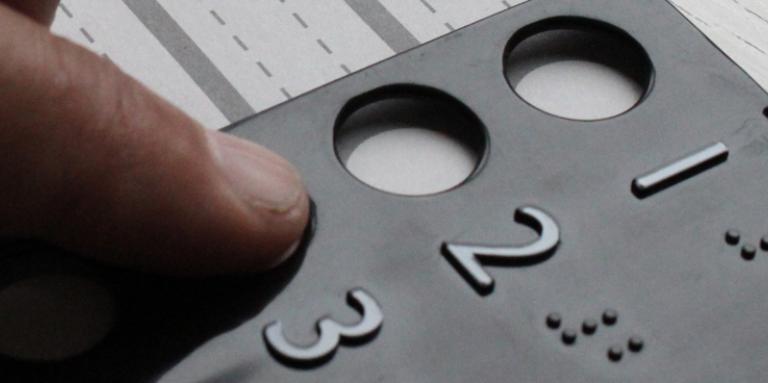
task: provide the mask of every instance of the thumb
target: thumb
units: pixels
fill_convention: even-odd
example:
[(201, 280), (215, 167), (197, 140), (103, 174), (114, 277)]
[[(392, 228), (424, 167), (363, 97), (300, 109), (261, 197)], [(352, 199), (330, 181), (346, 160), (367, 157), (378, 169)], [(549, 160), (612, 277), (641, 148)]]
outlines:
[(282, 261), (296, 246), (308, 220), (308, 198), (296, 170), (282, 158), (257, 145), (218, 132), (206, 131), (190, 118), (140, 85), (103, 59), (47, 32), (44, 27), (0, 4), (0, 123), (0, 177), (6, 185), (0, 191), (0, 236), (39, 238), (89, 257), (129, 267), (179, 274), (211, 274), (267, 269)]

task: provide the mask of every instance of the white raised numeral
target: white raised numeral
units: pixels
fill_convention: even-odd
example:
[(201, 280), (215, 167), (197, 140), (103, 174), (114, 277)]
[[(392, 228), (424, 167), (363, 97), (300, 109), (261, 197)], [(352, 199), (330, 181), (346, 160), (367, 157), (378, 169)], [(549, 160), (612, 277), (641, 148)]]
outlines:
[(361, 289), (354, 289), (347, 294), (347, 303), (361, 314), (361, 319), (356, 325), (343, 325), (329, 318), (322, 318), (317, 322), (316, 327), (318, 338), (314, 344), (305, 347), (297, 346), (285, 339), (281, 322), (277, 321), (272, 322), (264, 328), (264, 335), (265, 341), (270, 350), (279, 358), (288, 362), (311, 364), (324, 361), (331, 357), (340, 344), (345, 341), (359, 341), (376, 334), (382, 325), (383, 317), (381, 310), (378, 304), (368, 293)]
[(530, 206), (524, 206), (515, 211), (515, 220), (532, 228), (539, 233), (539, 238), (531, 243), (519, 246), (484, 246), (454, 243), (444, 243), (444, 254), (464, 277), (482, 294), (486, 294), (492, 291), (494, 283), (493, 279), (483, 268), (482, 263), (527, 263), (534, 262), (544, 259), (554, 251), (560, 242), (560, 234), (558, 226), (552, 217), (540, 209)]

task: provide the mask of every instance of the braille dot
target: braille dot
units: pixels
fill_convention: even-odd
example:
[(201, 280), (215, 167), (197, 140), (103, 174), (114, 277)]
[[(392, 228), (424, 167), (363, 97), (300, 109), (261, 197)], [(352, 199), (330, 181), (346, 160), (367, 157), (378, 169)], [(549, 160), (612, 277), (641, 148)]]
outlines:
[(768, 251), (768, 234), (761, 239), (761, 246), (762, 250), (767, 251)]
[(587, 335), (591, 335), (595, 333), (598, 327), (598, 323), (596, 320), (589, 318), (591, 319), (585, 319), (582, 324), (582, 332)]
[(632, 352), (636, 352), (634, 353), (641, 351), (644, 346), (644, 342), (642, 338), (637, 336), (633, 336), (629, 338), (628, 343), (628, 349)]
[(737, 230), (733, 229), (731, 229), (727, 231), (725, 235), (725, 242), (731, 245), (735, 245), (739, 243), (740, 239), (740, 234)]
[(751, 260), (755, 257), (757, 249), (756, 249), (754, 245), (749, 244), (745, 244), (742, 248), (741, 253), (742, 257), (746, 260)]
[(549, 328), (554, 330), (559, 328), (560, 327), (562, 322), (562, 318), (560, 314), (558, 313), (551, 313), (547, 316), (546, 320), (546, 324)]
[(616, 310), (612, 309), (607, 309), (603, 314), (602, 319), (604, 324), (611, 326), (617, 323), (619, 314)]
[(609, 359), (614, 362), (617, 362), (621, 360), (623, 356), (623, 350), (622, 346), (618, 345), (612, 345), (608, 350), (607, 354)]
[(563, 330), (561, 338), (562, 338), (563, 343), (567, 345), (571, 345), (575, 343), (577, 338), (577, 333), (575, 330), (567, 328)]

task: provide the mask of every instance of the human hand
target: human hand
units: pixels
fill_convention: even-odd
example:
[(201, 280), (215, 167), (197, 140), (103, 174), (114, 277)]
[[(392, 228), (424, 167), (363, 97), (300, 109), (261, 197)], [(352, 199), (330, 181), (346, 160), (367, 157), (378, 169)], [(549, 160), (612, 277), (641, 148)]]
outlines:
[(294, 250), (308, 221), (308, 198), (297, 171), (286, 161), (262, 147), (218, 132), (204, 130), (199, 124), (100, 57), (65, 40), (51, 35), (47, 29), (55, 12), (58, 0), (0, 0), (0, 103), (0, 237), (39, 239), (100, 261), (138, 269), (184, 275), (200, 275), (265, 270), (278, 264)]

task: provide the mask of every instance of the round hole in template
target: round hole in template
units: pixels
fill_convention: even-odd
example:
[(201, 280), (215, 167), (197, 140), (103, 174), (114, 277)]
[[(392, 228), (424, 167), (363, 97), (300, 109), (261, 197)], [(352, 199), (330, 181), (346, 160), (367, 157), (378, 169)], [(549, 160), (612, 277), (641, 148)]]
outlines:
[(0, 291), (0, 354), (16, 359), (34, 361), (58, 361), (79, 355), (91, 349), (108, 334), (114, 323), (115, 308), (112, 296), (105, 288), (91, 281), (78, 277), (63, 275), (45, 275), (19, 281)]
[(376, 189), (395, 194), (412, 196), (429, 195), (449, 190), (461, 184), (476, 171), (484, 155), (487, 145), (486, 130), (474, 113), (459, 101), (439, 91), (425, 87), (401, 85), (381, 88), (351, 100), (343, 110), (337, 122), (334, 139), (337, 155), (349, 172), (362, 182)]
[(635, 107), (649, 91), (653, 78), (653, 69), (650, 58), (640, 44), (625, 32), (606, 23), (580, 18), (555, 18), (542, 21), (525, 27), (512, 37), (505, 52), (504, 69), (507, 81), (516, 93), (529, 104), (547, 113), (569, 119), (589, 121), (615, 117)]

